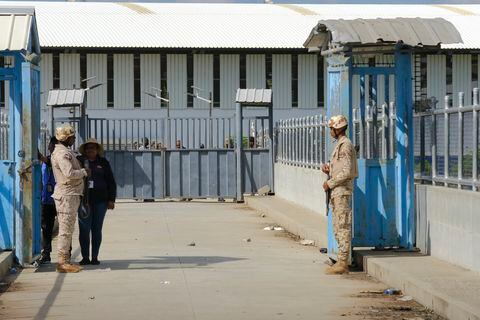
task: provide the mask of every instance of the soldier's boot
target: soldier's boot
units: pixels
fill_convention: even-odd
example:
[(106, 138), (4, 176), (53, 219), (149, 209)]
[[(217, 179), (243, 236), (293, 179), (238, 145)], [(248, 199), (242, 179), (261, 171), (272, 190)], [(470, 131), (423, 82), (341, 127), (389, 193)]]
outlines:
[(82, 270), (84, 269), (78, 265), (74, 264), (72, 264), (66, 256), (62, 256), (59, 254), (58, 264), (57, 265), (56, 269), (58, 273), (77, 273)]
[(61, 264), (57, 264), (56, 271), (59, 273), (77, 273), (82, 270), (83, 270), (83, 268), (77, 265), (72, 264), (68, 262)]
[(343, 260), (340, 260), (332, 266), (328, 267), (326, 271), (325, 270), (325, 274), (330, 275), (335, 275), (348, 274), (348, 264), (347, 262)]

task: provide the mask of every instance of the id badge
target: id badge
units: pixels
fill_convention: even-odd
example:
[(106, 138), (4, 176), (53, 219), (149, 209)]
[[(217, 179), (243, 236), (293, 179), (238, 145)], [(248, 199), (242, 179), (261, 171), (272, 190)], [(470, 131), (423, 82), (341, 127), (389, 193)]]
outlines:
[(88, 183), (88, 187), (89, 189), (93, 189), (94, 187), (94, 181), (93, 180), (89, 180)]

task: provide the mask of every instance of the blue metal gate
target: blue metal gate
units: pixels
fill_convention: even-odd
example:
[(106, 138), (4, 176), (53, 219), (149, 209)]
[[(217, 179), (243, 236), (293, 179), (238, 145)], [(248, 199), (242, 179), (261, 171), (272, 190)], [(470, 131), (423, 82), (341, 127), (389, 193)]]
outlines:
[[(413, 244), (413, 155), (407, 146), (412, 146), (411, 52), (397, 49), (392, 53), (365, 57), (360, 54), (347, 56), (335, 55), (329, 57), (327, 98), (328, 104), (327, 117), (337, 114), (347, 115), (349, 119), (349, 135), (358, 152), (359, 177), (356, 179), (353, 200), (353, 246), (362, 247), (400, 247), (411, 248)], [(333, 234), (332, 215), (329, 213), (329, 253), (336, 255), (337, 245)], [(326, 145), (329, 155), (333, 149), (333, 141)]]
[[(95, 138), (104, 145), (106, 158), (110, 161), (117, 183), (118, 198), (125, 199), (198, 198), (237, 198), (237, 159), (235, 155), (236, 145), (235, 138), (236, 130), (234, 117), (210, 118), (171, 118), (149, 119), (101, 119), (89, 118), (87, 122), (87, 136)], [(273, 166), (271, 165), (270, 140), (267, 128), (268, 117), (258, 116), (243, 118), (242, 146), (242, 165), (243, 193), (254, 194), (262, 187), (268, 186), (272, 189)]]

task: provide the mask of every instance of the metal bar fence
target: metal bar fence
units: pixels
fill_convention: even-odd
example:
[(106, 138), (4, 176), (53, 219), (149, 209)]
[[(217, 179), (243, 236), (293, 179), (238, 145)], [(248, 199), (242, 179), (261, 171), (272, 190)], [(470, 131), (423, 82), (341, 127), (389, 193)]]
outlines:
[[(235, 147), (235, 123), (233, 117), (219, 117), (205, 118), (186, 117), (180, 118), (138, 119), (114, 119), (88, 118), (87, 133), (88, 137), (94, 137), (103, 145), (105, 150), (127, 151), (136, 150), (190, 149), (231, 149)], [(251, 149), (268, 148), (270, 139), (267, 124), (267, 117), (258, 116), (256, 117), (244, 117), (243, 124), (244, 129), (242, 142), (245, 149)]]
[(320, 169), (321, 165), (329, 160), (325, 150), (326, 142), (326, 138), (328, 134), (326, 118), (323, 115), (315, 116), (300, 118), (293, 118), (279, 121), (276, 125), (276, 141), (277, 145), (276, 154), (276, 161), (284, 164), (309, 168)]
[(472, 93), (473, 99), (473, 104), (469, 106), (464, 106), (465, 92), (458, 93), (458, 102), (456, 106), (451, 106), (451, 96), (445, 96), (445, 108), (432, 107), (427, 110), (417, 110), (414, 114), (414, 132), (415, 179), (419, 183), (438, 185), (478, 191), (479, 185), (479, 146), (478, 113), (480, 109), (478, 88), (474, 88)]
[(7, 112), (0, 110), (0, 159), (4, 160), (9, 159), (9, 121)]

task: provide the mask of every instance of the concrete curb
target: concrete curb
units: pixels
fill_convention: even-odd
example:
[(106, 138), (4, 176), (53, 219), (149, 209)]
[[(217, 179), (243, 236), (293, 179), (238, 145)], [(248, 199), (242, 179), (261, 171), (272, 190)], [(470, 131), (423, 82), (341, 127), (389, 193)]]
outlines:
[(7, 275), (9, 274), (9, 271), (13, 263), (13, 252), (9, 251), (4, 251), (6, 252), (0, 252), (0, 279), (2, 279)]
[(263, 213), (273, 219), (278, 224), (290, 232), (301, 237), (303, 239), (307, 239), (315, 241), (315, 246), (322, 247), (327, 247), (327, 236), (326, 232), (327, 228), (327, 219), (312, 211), (291, 203), (288, 201), (272, 196), (262, 197), (256, 196), (258, 197), (245, 197), (245, 201), (246, 205), (253, 209)]
[[(467, 270), (461, 269), (442, 261), (428, 256), (416, 255), (400, 255), (390, 256), (382, 255), (378, 256), (365, 254), (363, 257), (364, 269), (366, 273), (389, 286), (401, 289), (404, 294), (412, 296), (416, 301), (440, 315), (452, 320), (480, 320), (480, 310), (478, 305), (473, 305), (462, 295), (475, 295), (475, 288), (471, 288), (468, 284), (480, 280), (476, 274)], [(450, 285), (442, 284), (442, 282), (452, 281), (452, 279), (458, 280), (454, 286)], [(416, 273), (414, 268), (421, 268), (424, 270), (420, 273)], [(459, 286), (461, 293), (457, 292)], [(458, 269), (453, 271), (449, 269)], [(429, 273), (428, 277), (425, 273)]]

